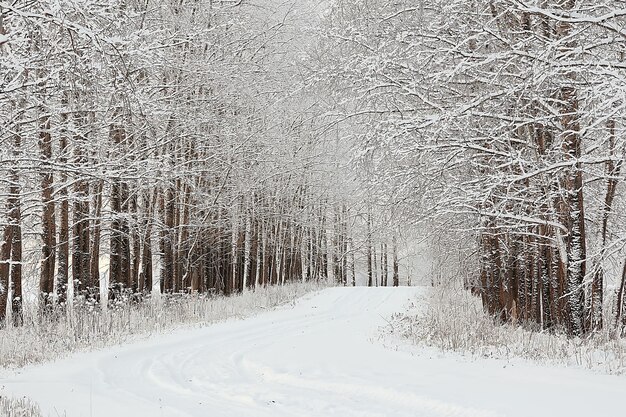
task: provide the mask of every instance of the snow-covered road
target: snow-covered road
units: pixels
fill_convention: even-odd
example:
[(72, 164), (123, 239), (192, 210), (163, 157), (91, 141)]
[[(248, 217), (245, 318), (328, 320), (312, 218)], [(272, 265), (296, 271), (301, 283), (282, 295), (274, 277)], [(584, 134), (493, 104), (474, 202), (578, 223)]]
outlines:
[(385, 347), (377, 340), (378, 329), (393, 312), (400, 311), (425, 290), (418, 288), (331, 288), (304, 298), (297, 303), (244, 320), (225, 322), (201, 329), (185, 330), (133, 344), (97, 352), (80, 354), (62, 361), (29, 368), (0, 380), (0, 394), (26, 395), (39, 402), (46, 416), (89, 417), (208, 417), (387, 416), (391, 417), (484, 416), (619, 416), (626, 393), (626, 378), (600, 375), (581, 370), (541, 367), (527, 364), (511, 366), (501, 361), (475, 360), (417, 350), (415, 355)]

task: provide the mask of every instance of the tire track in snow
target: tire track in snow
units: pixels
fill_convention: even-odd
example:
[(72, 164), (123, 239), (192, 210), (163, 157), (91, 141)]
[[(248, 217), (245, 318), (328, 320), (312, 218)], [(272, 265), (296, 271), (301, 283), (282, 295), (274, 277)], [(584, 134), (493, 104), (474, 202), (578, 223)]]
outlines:
[(67, 417), (160, 417), (240, 417), (354, 416), (495, 417), (496, 413), (433, 398), (419, 392), (421, 382), (411, 380), (418, 377), (407, 355), (386, 350), (370, 340), (387, 316), (402, 309), (421, 289), (411, 288), (336, 288), (325, 290), (312, 297), (301, 300), (293, 307), (288, 306), (247, 319), (222, 323), (111, 350), (80, 355), (76, 358), (29, 369), (6, 384), (9, 391), (27, 395), (40, 402), (44, 410), (67, 409)]

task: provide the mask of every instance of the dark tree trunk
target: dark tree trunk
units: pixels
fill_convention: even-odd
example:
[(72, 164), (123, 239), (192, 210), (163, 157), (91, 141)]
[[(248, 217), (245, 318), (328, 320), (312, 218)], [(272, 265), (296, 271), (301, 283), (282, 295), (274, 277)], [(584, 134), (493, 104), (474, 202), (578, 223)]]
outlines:
[(52, 304), (54, 291), (54, 283), (56, 252), (56, 236), (55, 203), (53, 197), (53, 191), (54, 187), (53, 174), (50, 164), (52, 157), (52, 138), (50, 132), (50, 117), (46, 115), (40, 118), (39, 127), (39, 145), (41, 153), (43, 167), (41, 173), (41, 186), (43, 210), (42, 211), (42, 255), (39, 287), (41, 298), (42, 310), (47, 311)]

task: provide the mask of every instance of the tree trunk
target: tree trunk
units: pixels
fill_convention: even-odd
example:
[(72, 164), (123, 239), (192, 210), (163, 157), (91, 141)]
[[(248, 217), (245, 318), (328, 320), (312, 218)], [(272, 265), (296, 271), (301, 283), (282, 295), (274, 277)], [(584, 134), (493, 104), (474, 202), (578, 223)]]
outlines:
[(368, 288), (373, 286), (373, 282), (372, 249), (372, 217), (370, 212), (368, 212), (367, 223), (367, 235), (366, 239), (367, 251), (367, 277), (368, 275), (367, 284)]
[(387, 243), (383, 243), (382, 246), (381, 251), (381, 255), (382, 259), (381, 262), (383, 274), (383, 281), (382, 285), (385, 287), (389, 286), (388, 285), (388, 252)]
[[(75, 198), (73, 206), (73, 225), (72, 230), (73, 234), (72, 251), (72, 276), (74, 288), (88, 299), (92, 297), (92, 292), (89, 267), (90, 265), (90, 237), (89, 228), (90, 224), (89, 217), (89, 184), (84, 178), (78, 177), (74, 184), (74, 188)], [(77, 133), (74, 139), (74, 157), (76, 165), (82, 167), (86, 167), (86, 138)], [(74, 116), (79, 129), (86, 128), (87, 115), (83, 112), (77, 112)]]
[[(7, 227), (11, 227), (10, 254), (10, 286), (12, 305), (12, 318), (14, 326), (18, 326), (22, 324), (23, 320), (22, 307), (23, 300), (22, 295), (22, 260), (21, 197), (21, 188), (19, 175), (16, 167), (11, 168), (9, 194), (7, 201), (7, 207), (9, 224)], [(18, 132), (14, 136), (14, 143), (13, 156), (18, 161), (20, 151), (22, 138)]]
[[(59, 303), (63, 303), (67, 301), (69, 297), (70, 286), (69, 267), (69, 244), (70, 234), (69, 219), (68, 176), (63, 170), (60, 176), (60, 202), (59, 221), (58, 244), (58, 264), (56, 288)], [(69, 151), (67, 137), (64, 130), (62, 130), (59, 143), (60, 149), (60, 155), (59, 160), (61, 164), (67, 163), (67, 155)], [(67, 116), (62, 115), (62, 127), (66, 121)]]
[(393, 256), (393, 286), (398, 288), (399, 284), (399, 264), (398, 255), (397, 238), (395, 234), (394, 233), (392, 246)]
[(92, 186), (93, 210), (93, 227), (91, 231), (91, 252), (89, 272), (90, 274), (90, 284), (93, 289), (94, 295), (99, 301), (100, 297), (100, 247), (101, 233), (102, 211), (102, 196), (104, 184), (104, 181), (100, 180)]
[[(4, 229), (2, 244), (0, 248), (0, 327), (3, 326), (6, 318), (7, 311), (8, 295), (11, 288), (10, 277), (11, 248), (13, 239), (13, 229), (9, 223)], [(7, 205), (7, 210), (11, 210), (8, 204)]]
[(52, 158), (52, 138), (50, 132), (51, 124), (49, 115), (40, 116), (39, 127), (39, 145), (41, 153), (43, 167), (41, 173), (41, 186), (43, 210), (42, 211), (42, 255), (39, 285), (42, 311), (48, 311), (53, 302), (54, 296), (54, 284), (56, 253), (56, 234), (55, 203), (53, 197), (54, 182), (52, 170), (50, 166), (50, 162)]
[(251, 261), (251, 252), (252, 236), (251, 215), (248, 211), (246, 214), (245, 223), (244, 251), (243, 279), (242, 286), (244, 290), (247, 288), (249, 280), (250, 269)]

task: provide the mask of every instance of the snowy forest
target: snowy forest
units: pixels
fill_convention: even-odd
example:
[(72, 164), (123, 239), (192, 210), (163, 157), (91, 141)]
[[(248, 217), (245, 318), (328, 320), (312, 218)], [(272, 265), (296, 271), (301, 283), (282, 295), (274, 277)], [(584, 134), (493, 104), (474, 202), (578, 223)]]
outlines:
[(298, 73), (298, 52), (285, 50), (288, 35), (282, 30), (291, 10), (266, 11), (234, 1), (196, 2), (79, 2), (35, 1), (2, 5), (2, 166), (3, 232), (0, 311), (4, 312), (11, 293), (13, 322), (20, 323), (23, 279), (37, 274), (42, 308), (79, 298), (93, 302), (122, 293), (143, 294), (157, 289), (163, 293), (216, 291), (228, 294), (254, 286), (330, 277), (343, 284), (354, 281), (354, 268), (348, 268), (351, 223), (355, 222), (355, 199), (343, 192), (351, 187), (350, 181), (332, 179), (342, 175), (345, 150), (340, 140), (331, 140), (320, 105), (309, 93)]
[[(266, 296), (262, 309), (293, 301), (307, 291), (331, 286), (452, 288), (473, 298), (494, 326), (561, 338), (564, 344), (589, 342), (620, 348), (606, 355), (626, 359), (626, 192), (624, 162), (626, 155), (626, 0), (0, 0), (0, 340), (0, 367), (46, 361), (47, 326), (70, 331), (79, 349), (118, 343), (89, 333), (127, 328), (153, 314), (164, 327), (214, 320), (208, 303), (220, 297), (236, 316)], [(440, 327), (458, 306), (458, 294), (439, 306)], [(19, 344), (31, 344), (35, 332), (41, 350), (19, 356)], [(59, 358), (74, 351), (58, 338)], [(163, 325), (159, 309), (177, 317)]]

